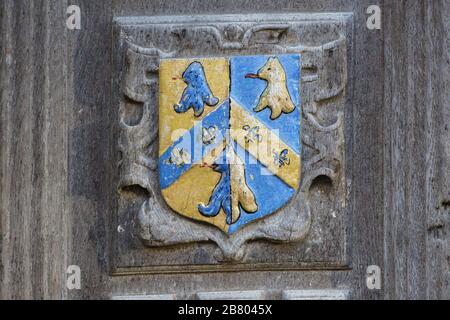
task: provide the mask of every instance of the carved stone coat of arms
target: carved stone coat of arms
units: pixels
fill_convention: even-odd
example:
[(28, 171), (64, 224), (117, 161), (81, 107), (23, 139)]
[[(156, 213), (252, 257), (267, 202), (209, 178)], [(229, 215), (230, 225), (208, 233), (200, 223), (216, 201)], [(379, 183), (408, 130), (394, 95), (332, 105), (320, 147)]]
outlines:
[[(346, 265), (346, 216), (349, 191), (345, 171), (346, 131), (350, 123), (345, 113), (349, 51), (351, 44), (351, 13), (322, 14), (246, 15), (187, 17), (130, 17), (116, 18), (114, 56), (117, 73), (113, 85), (117, 93), (119, 126), (118, 223), (125, 231), (131, 225), (135, 231), (118, 236), (118, 265), (128, 269), (130, 260), (136, 265), (152, 268), (153, 255), (158, 255), (163, 262), (152, 270), (167, 270), (176, 259), (175, 265), (214, 265), (226, 261), (249, 263), (291, 263), (294, 256), (307, 261), (320, 261), (318, 257), (340, 266)], [(292, 251), (279, 252), (265, 243), (297, 243), (306, 238), (305, 246), (292, 245)], [(320, 242), (324, 232), (329, 232), (334, 247), (322, 255)], [(140, 251), (137, 259), (131, 248), (136, 247), (135, 240), (154, 250)], [(331, 195), (311, 192), (314, 184), (326, 185)], [(248, 250), (251, 246), (264, 246), (264, 256)], [(178, 250), (192, 253), (184, 255), (170, 255)], [(163, 253), (155, 248), (174, 248)]]

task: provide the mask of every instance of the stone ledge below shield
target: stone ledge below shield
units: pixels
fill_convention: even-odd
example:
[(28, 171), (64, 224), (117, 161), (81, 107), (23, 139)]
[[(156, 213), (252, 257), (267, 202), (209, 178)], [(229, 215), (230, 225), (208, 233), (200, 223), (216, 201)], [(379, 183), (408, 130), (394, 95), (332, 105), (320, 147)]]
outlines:
[(111, 300), (176, 300), (176, 295), (174, 294), (154, 294), (152, 295), (121, 295), (113, 296), (112, 295)]
[(241, 291), (227, 291), (205, 292), (198, 292), (196, 295), (198, 299), (203, 300), (262, 300), (266, 298), (266, 291), (262, 290), (249, 290), (247, 291), (243, 290)]
[[(193, 295), (189, 295), (190, 298), (202, 300), (255, 300), (278, 299), (281, 297), (282, 300), (347, 300), (351, 298), (350, 290), (344, 289), (306, 289), (302, 290), (283, 290), (280, 296), (280, 291), (262, 290), (247, 290), (225, 291), (198, 292)], [(175, 294), (153, 294), (147, 295), (119, 295), (111, 297), (112, 300), (179, 300), (181, 297)]]
[(282, 294), (282, 299), (285, 300), (348, 300), (350, 296), (349, 290), (331, 289), (322, 289), (320, 290), (284, 290)]

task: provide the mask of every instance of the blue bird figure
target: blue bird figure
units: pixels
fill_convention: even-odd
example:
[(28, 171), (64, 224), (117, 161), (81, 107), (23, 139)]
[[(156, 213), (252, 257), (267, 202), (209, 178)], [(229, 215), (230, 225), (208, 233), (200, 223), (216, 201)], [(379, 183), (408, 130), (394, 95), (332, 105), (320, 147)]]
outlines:
[(199, 204), (198, 209), (201, 214), (207, 217), (212, 217), (216, 216), (219, 212), (222, 207), (226, 215), (226, 220), (228, 224), (231, 224), (232, 215), (231, 212), (231, 195), (230, 178), (230, 174), (229, 165), (225, 163), (215, 163), (211, 166), (214, 171), (221, 173), (221, 178), (217, 184), (209, 200), (208, 205)]

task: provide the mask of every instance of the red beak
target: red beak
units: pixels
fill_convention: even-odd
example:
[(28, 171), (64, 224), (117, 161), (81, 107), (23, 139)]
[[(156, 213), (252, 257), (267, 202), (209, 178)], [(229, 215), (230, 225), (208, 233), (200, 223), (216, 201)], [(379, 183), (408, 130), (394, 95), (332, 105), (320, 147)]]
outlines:
[(211, 165), (205, 162), (204, 161), (201, 165), (201, 167), (208, 167), (212, 169), (215, 169), (217, 166), (218, 165), (214, 164)]
[(259, 78), (257, 74), (251, 73), (248, 74), (247, 75), (246, 73), (245, 78), (250, 78), (257, 79)]

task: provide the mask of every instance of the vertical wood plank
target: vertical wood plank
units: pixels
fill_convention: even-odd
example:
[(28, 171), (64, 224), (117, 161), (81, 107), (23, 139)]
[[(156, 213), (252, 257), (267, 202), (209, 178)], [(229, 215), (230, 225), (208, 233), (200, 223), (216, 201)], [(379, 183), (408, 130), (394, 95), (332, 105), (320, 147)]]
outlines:
[(66, 198), (67, 178), (67, 147), (65, 89), (64, 91), (66, 73), (64, 69), (65, 59), (65, 9), (64, 2), (46, 1), (14, 1), (8, 0), (2, 2), (2, 36), (0, 40), (2, 52), (1, 69), (2, 92), (0, 173), (1, 193), (2, 272), (1, 297), (5, 299), (60, 298), (64, 296), (65, 280), (65, 257), (67, 253), (66, 242), (68, 236), (64, 229), (67, 224)]
[(450, 299), (450, 293), (450, 206), (450, 97), (450, 3), (446, 1), (429, 1), (426, 13), (426, 56), (429, 57), (426, 68), (430, 74), (427, 84), (427, 98), (431, 102), (427, 112), (427, 128), (426, 132), (429, 143), (427, 153), (427, 208), (426, 206), (427, 216), (426, 220), (428, 233), (427, 246), (427, 299)]
[(450, 160), (442, 157), (445, 152), (442, 142), (447, 139), (442, 121), (445, 104), (444, 70), (448, 67), (448, 59), (443, 48), (446, 35), (443, 24), (446, 1), (385, 1), (385, 98), (384, 121), (385, 156), (384, 169), (385, 237), (384, 241), (385, 257), (385, 297), (391, 299), (411, 299), (444, 298), (442, 287), (445, 272), (442, 267), (446, 255), (443, 250), (443, 220), (439, 213), (439, 199), (445, 191), (439, 177), (448, 176), (442, 170), (444, 164)]
[(9, 297), (8, 288), (11, 282), (10, 275), (11, 264), (10, 255), (10, 220), (8, 200), (11, 192), (6, 189), (11, 179), (7, 174), (10, 162), (9, 157), (11, 145), (8, 142), (8, 134), (11, 129), (10, 113), (12, 102), (12, 82), (13, 74), (12, 69), (13, 61), (12, 40), (13, 16), (10, 2), (4, 1), (1, 3), (0, 18), (1, 25), (0, 52), (0, 84), (2, 88), (0, 95), (1, 110), (0, 115), (0, 161), (1, 159), (0, 176), (1, 190), (0, 195), (1, 199), (0, 204), (0, 219), (1, 243), (0, 248), (1, 252), (0, 267), (0, 298), (5, 299)]

